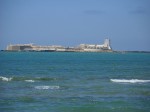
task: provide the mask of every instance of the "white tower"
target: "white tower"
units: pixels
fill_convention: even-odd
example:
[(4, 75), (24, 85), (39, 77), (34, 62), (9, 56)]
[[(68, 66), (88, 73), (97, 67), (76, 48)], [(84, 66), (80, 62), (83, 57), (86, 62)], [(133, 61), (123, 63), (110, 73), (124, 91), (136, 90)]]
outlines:
[(104, 43), (104, 47), (107, 47), (110, 51), (111, 49), (110, 44), (110, 40), (109, 39), (105, 39)]

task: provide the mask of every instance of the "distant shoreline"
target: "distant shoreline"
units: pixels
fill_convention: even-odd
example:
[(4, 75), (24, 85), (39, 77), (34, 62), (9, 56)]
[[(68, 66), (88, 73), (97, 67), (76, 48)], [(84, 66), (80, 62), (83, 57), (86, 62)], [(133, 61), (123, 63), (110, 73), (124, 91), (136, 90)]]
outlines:
[[(150, 51), (103, 51), (99, 52), (95, 52), (96, 53), (123, 53), (121, 54), (126, 53), (150, 53)], [(4, 50), (0, 50), (0, 52), (89, 52), (87, 51), (14, 51)], [(94, 52), (93, 52), (93, 53), (94, 53)]]
[(150, 51), (114, 51), (112, 52), (121, 53), (150, 53)]

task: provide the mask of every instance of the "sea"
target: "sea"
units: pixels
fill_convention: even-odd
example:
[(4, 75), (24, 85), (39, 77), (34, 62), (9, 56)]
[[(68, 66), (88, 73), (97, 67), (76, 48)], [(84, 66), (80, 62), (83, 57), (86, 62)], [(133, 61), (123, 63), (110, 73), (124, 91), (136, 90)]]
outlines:
[(7, 52), (1, 51), (0, 54), (0, 112), (149, 112), (150, 110), (150, 53), (131, 53), (133, 52), (125, 53), (127, 52), (119, 53), (103, 53), (81, 52)]

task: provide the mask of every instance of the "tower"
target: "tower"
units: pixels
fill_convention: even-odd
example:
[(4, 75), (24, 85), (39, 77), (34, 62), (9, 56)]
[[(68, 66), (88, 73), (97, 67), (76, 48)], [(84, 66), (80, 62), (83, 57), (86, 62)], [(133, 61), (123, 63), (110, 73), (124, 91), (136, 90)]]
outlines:
[(105, 39), (104, 43), (104, 47), (107, 47), (110, 51), (111, 49), (110, 44), (110, 40), (109, 39)]

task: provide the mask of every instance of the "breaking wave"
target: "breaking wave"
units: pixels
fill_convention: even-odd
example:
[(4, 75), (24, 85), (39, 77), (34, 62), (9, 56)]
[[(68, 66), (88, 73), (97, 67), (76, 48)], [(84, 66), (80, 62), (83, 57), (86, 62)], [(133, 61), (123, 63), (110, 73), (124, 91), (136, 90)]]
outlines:
[(1, 76), (0, 75), (0, 79), (3, 81), (11, 81), (13, 78), (10, 77), (10, 78), (5, 77)]
[(17, 76), (9, 77), (0, 76), (0, 81), (22, 81), (29, 82), (42, 81), (57, 81), (61, 79), (58, 78), (54, 78), (56, 77), (52, 78), (54, 77), (29, 77), (19, 76), (15, 77)]
[(53, 89), (51, 90), (59, 89), (61, 87), (57, 86), (35, 86), (35, 89)]
[(27, 82), (36, 82), (33, 80), (24, 80)]
[(150, 80), (146, 80), (132, 79), (110, 79), (110, 81), (120, 83), (145, 83), (150, 82)]

